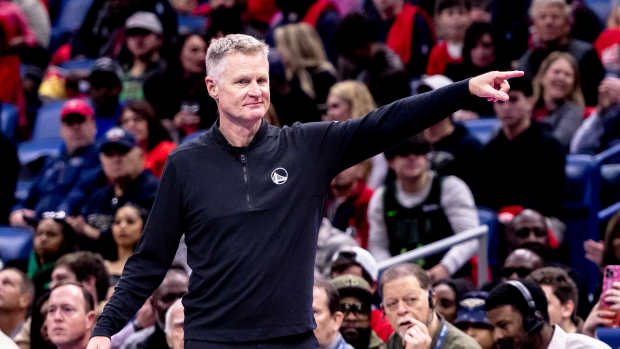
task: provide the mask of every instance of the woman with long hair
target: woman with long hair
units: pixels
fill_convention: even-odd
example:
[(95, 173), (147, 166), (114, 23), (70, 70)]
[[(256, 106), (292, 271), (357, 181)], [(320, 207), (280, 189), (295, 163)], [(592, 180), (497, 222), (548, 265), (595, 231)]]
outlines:
[(141, 236), (145, 221), (146, 221), (147, 213), (145, 209), (136, 205), (131, 203), (127, 203), (118, 209), (111, 229), (113, 238), (116, 245), (116, 260), (105, 260), (105, 264), (110, 278), (110, 286), (113, 287), (119, 279), (126, 263), (130, 256), (133, 255), (135, 248)]

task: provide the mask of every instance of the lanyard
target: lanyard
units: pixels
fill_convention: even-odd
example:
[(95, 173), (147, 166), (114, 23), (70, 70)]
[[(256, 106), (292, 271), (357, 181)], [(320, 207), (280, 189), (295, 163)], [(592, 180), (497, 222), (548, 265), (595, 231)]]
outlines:
[(443, 322), (442, 327), (435, 346), (434, 349), (439, 349), (441, 348), (446, 335), (448, 331), (448, 327), (445, 322)]

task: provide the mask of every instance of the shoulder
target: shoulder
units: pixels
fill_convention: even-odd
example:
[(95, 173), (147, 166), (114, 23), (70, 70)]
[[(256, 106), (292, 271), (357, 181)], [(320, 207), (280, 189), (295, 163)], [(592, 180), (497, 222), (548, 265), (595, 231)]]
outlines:
[(566, 348), (589, 348), (608, 349), (610, 348), (607, 344), (601, 341), (585, 335), (574, 333), (566, 334)]
[(446, 342), (443, 348), (450, 349), (481, 349), (480, 345), (471, 337), (466, 334), (454, 326), (446, 322), (446, 324), (448, 327), (448, 332), (446, 336)]

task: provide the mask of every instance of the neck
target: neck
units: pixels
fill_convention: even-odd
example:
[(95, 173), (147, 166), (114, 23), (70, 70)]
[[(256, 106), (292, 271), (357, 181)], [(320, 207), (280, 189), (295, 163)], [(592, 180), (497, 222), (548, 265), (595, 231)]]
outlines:
[(430, 324), (427, 326), (429, 331), (430, 336), (433, 337), (439, 329), (441, 322), (439, 318), (433, 310), (432, 313), (432, 318)]
[(262, 119), (251, 120), (247, 121), (237, 121), (221, 116), (220, 121), (219, 129), (222, 134), (231, 145), (237, 147), (244, 147), (249, 145), (258, 131), (260, 127)]
[(543, 98), (544, 104), (547, 110), (550, 111), (550, 112), (555, 110), (560, 104), (562, 100), (560, 99), (555, 99), (549, 96), (544, 96)]
[(328, 341), (329, 344), (326, 346), (328, 346), (334, 343), (339, 337), (340, 332), (338, 331), (334, 331), (334, 332), (331, 336)]
[(546, 348), (548, 347), (553, 335), (554, 329), (553, 327), (547, 324), (546, 323), (543, 327), (543, 328), (539, 334), (534, 338), (535, 348)]
[(528, 117), (523, 119), (523, 121), (516, 125), (512, 126), (502, 126), (502, 129), (506, 137), (510, 140), (512, 140), (519, 136), (531, 126), (531, 119)]
[(565, 319), (563, 319), (561, 323), (558, 325), (567, 333), (577, 333), (577, 327), (575, 323), (569, 318)]
[(0, 331), (4, 332), (9, 337), (15, 329), (16, 329), (20, 322), (22, 322), (26, 315), (26, 310), (14, 310), (12, 311), (0, 311)]
[(118, 245), (117, 252), (118, 258), (117, 262), (121, 263), (124, 266), (127, 261), (131, 256), (134, 252), (134, 248), (132, 247), (126, 246), (122, 246)]
[(399, 179), (401, 186), (403, 191), (410, 194), (414, 194), (422, 190), (426, 185), (430, 179), (430, 175), (429, 171), (425, 171), (423, 174), (418, 177), (411, 179)]
[(431, 143), (435, 143), (454, 132), (455, 128), (453, 124), (447, 119), (443, 119), (445, 120), (438, 123), (438, 124), (429, 128), (424, 131), (424, 135), (427, 140)]
[(81, 338), (76, 339), (73, 341), (68, 343), (64, 343), (56, 346), (59, 349), (83, 349), (87, 347), (88, 346), (89, 338), (90, 331), (86, 331), (88, 332)]

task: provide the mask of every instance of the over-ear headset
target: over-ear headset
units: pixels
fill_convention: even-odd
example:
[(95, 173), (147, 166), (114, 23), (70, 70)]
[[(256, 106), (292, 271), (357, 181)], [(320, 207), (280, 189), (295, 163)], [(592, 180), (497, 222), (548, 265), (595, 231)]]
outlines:
[(523, 327), (526, 332), (530, 335), (539, 332), (542, 328), (545, 322), (540, 313), (536, 308), (536, 304), (531, 294), (528, 289), (524, 284), (519, 281), (515, 280), (510, 280), (505, 282), (516, 288), (522, 296), (526, 302), (528, 306), (529, 310), (527, 314), (522, 314), (523, 318)]
[(430, 309), (434, 309), (434, 304), (432, 298), (432, 294), (431, 290), (428, 290), (428, 301), (429, 307)]

